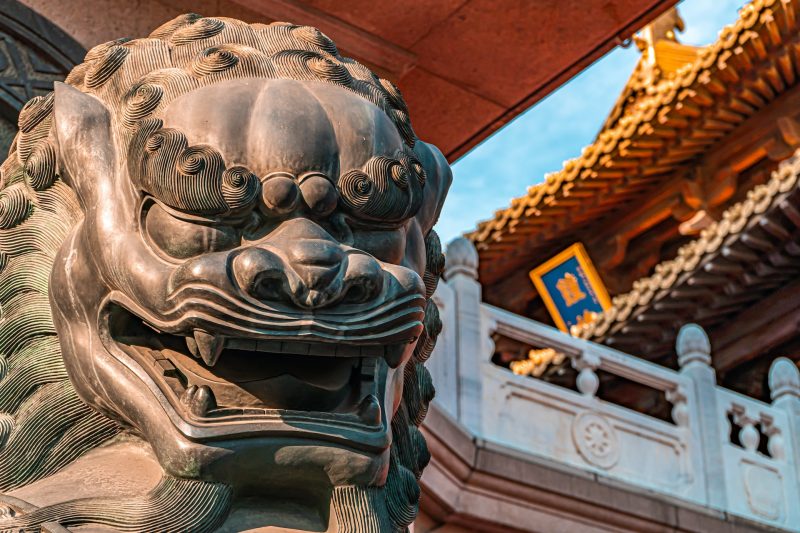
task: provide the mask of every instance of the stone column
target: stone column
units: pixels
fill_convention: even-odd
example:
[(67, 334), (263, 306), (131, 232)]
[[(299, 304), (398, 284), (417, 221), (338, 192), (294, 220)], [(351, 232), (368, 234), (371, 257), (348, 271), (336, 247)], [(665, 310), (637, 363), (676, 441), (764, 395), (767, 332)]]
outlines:
[(797, 479), (800, 479), (800, 371), (795, 363), (786, 357), (778, 357), (771, 365), (768, 378), (772, 404), (775, 408), (786, 411), (789, 425), (782, 436), (770, 436), (769, 448), (773, 456), (782, 454), (785, 443), (779, 439), (789, 440), (793, 451), (793, 457), (786, 457), (794, 462)]
[(458, 420), (476, 435), (481, 435), (481, 413), (482, 409), (481, 366), (485, 359), (482, 348), (485, 344), (484, 331), (481, 322), (481, 287), (478, 281), (478, 254), (473, 244), (466, 238), (459, 237), (449, 243), (445, 251), (446, 261), (444, 277), (455, 294), (456, 354), (458, 382)]
[(727, 436), (722, 434), (717, 401), (715, 371), (711, 365), (711, 348), (709, 340), (704, 330), (696, 324), (687, 324), (682, 327), (677, 337), (676, 348), (680, 373), (692, 381), (695, 401), (691, 411), (697, 422), (696, 426), (699, 430), (699, 440), (702, 453), (703, 477), (705, 482), (706, 502), (708, 506), (719, 509), (727, 509), (727, 492), (722, 451), (723, 443), (727, 441)]

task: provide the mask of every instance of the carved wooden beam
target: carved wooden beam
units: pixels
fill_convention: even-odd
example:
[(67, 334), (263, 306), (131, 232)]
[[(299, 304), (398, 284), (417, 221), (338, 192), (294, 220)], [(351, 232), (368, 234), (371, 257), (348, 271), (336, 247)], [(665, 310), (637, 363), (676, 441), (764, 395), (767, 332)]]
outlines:
[(527, 303), (538, 296), (528, 275), (529, 270), (550, 257), (540, 257), (539, 260), (530, 265), (530, 268), (520, 268), (501, 280), (491, 285), (484, 286), (484, 298), (489, 303), (517, 313), (525, 313)]
[[(602, 233), (589, 238), (587, 245), (600, 270), (605, 274), (625, 263), (631, 241), (672, 215), (678, 223), (684, 222), (696, 214), (699, 209), (715, 212), (735, 195), (740, 186), (752, 187), (752, 183), (740, 184), (740, 176), (766, 156), (778, 161), (787, 158), (800, 144), (800, 124), (791, 113), (800, 107), (800, 91), (793, 88), (736, 128), (725, 142), (706, 153), (695, 169), (694, 179), (667, 179), (661, 189), (652, 198), (610, 225), (603, 225)], [(592, 234), (592, 228), (587, 228), (586, 234)]]
[(670, 216), (679, 200), (680, 196), (678, 191), (680, 184), (673, 181), (647, 201), (634, 210), (608, 225), (604, 225), (601, 235), (591, 235), (591, 227), (587, 232), (588, 241), (587, 246), (601, 271), (605, 271), (615, 268), (624, 262), (630, 241)]
[(726, 321), (725, 325), (709, 333), (715, 347), (713, 355), (714, 365), (718, 370), (725, 371), (752, 359), (774, 347), (797, 335), (800, 322), (800, 280), (778, 291), (741, 313), (732, 320)]
[(793, 147), (797, 147), (800, 146), (800, 123), (794, 118), (790, 116), (785, 116), (783, 117), (779, 117), (776, 122), (784, 141), (789, 145)]
[(778, 97), (749, 118), (731, 132), (724, 142), (708, 150), (704, 156), (703, 161), (705, 172), (713, 175), (729, 166), (732, 172), (740, 173), (750, 167), (761, 159), (769, 156), (769, 152), (776, 150), (778, 141), (789, 147), (795, 148), (800, 146), (798, 133), (795, 127), (800, 105), (800, 87), (794, 87)]

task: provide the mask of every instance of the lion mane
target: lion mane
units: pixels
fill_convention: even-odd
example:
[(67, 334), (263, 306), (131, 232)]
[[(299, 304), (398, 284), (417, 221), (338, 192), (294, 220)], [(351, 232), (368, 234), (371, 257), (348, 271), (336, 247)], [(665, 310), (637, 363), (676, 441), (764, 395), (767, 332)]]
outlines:
[[(48, 300), (48, 280), (56, 253), (82, 218), (82, 210), (74, 191), (59, 176), (59, 156), (53, 124), (53, 92), (30, 100), (20, 113), (18, 133), (0, 170), (0, 492), (10, 491), (50, 475), (121, 433), (126, 428), (83, 404), (66, 374)], [(417, 141), (401, 93), (390, 81), (379, 78), (358, 62), (341, 56), (333, 42), (316, 28), (281, 23), (249, 24), (236, 20), (187, 14), (168, 22), (143, 39), (111, 41), (93, 48), (66, 79), (66, 83), (101, 100), (112, 113), (113, 143), (127, 148), (142, 121), (159, 117), (159, 112), (180, 95), (223, 80), (250, 77), (324, 81), (349, 90), (379, 107), (391, 119), (409, 148)], [(422, 336), (405, 371), (403, 400), (391, 423), (393, 435), (388, 479), (385, 487), (337, 487), (333, 494), (334, 509), (341, 531), (365, 532), (404, 531), (416, 516), (420, 493), (418, 478), (431, 457), (419, 429), (435, 390), (425, 365), (442, 325), (431, 298), (444, 265), (440, 242), (433, 230), (426, 237), (427, 266), (424, 278), (428, 300)], [(89, 522), (125, 525), (124, 531), (140, 531), (147, 522), (132, 516), (142, 501), (97, 505), (87, 515), (64, 503), (20, 516), (13, 526), (29, 528), (52, 520), (69, 526)], [(149, 502), (165, 500), (170, 491), (179, 495), (175, 508), (182, 509), (200, 496), (219, 499), (222, 511), (193, 524), (183, 524), (194, 531), (212, 530), (226, 514), (231, 494), (203, 481), (166, 479), (147, 496)], [(206, 491), (185, 488), (187, 484), (212, 486)], [(379, 514), (362, 511), (370, 507), (383, 509)], [(168, 511), (153, 504), (152, 510)]]

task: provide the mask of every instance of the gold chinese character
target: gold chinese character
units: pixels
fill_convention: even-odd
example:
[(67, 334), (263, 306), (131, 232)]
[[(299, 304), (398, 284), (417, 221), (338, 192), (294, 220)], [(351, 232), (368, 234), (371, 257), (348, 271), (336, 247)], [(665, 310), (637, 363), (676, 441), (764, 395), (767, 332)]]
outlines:
[(581, 316), (578, 316), (576, 326), (581, 326), (593, 322), (597, 317), (597, 313), (590, 311), (586, 309)]
[(566, 273), (563, 278), (559, 279), (555, 287), (560, 291), (563, 299), (568, 307), (570, 307), (584, 299), (586, 295), (581, 289), (578, 280), (574, 274), (570, 273)]

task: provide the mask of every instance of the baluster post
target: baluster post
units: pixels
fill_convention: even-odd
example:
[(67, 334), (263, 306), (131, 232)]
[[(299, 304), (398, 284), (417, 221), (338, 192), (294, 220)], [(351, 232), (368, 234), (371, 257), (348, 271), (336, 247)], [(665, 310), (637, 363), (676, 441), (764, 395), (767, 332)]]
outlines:
[(581, 393), (588, 397), (595, 397), (599, 387), (599, 378), (596, 371), (600, 364), (600, 358), (596, 355), (589, 352), (584, 352), (571, 360), (571, 365), (578, 371), (578, 375), (576, 379), (576, 386)]
[(676, 348), (680, 373), (692, 381), (694, 404), (690, 409), (691, 414), (696, 420), (696, 425), (699, 435), (699, 442), (702, 452), (703, 474), (707, 505), (719, 509), (727, 509), (727, 490), (722, 450), (724, 443), (728, 441), (727, 435), (723, 435), (718, 406), (716, 388), (716, 377), (714, 369), (711, 365), (711, 348), (709, 339), (704, 330), (696, 324), (687, 324), (682, 327), (677, 337)]
[(792, 452), (792, 456), (787, 458), (793, 461), (796, 479), (800, 480), (800, 371), (795, 363), (786, 357), (779, 357), (773, 361), (769, 371), (768, 380), (772, 404), (776, 408), (787, 413), (789, 427), (784, 429), (784, 432), (774, 432), (769, 435), (768, 448), (772, 455), (784, 454), (788, 439)]
[(447, 283), (453, 290), (455, 295), (456, 351), (458, 383), (458, 419), (467, 428), (480, 435), (482, 430), (481, 417), (483, 407), (482, 396), (482, 375), (481, 366), (489, 361), (492, 354), (483, 353), (487, 343), (485, 338), (489, 333), (482, 322), (481, 311), (482, 295), (481, 286), (478, 280), (478, 254), (473, 244), (466, 238), (460, 236), (449, 243), (445, 253), (446, 259), (444, 276)]

